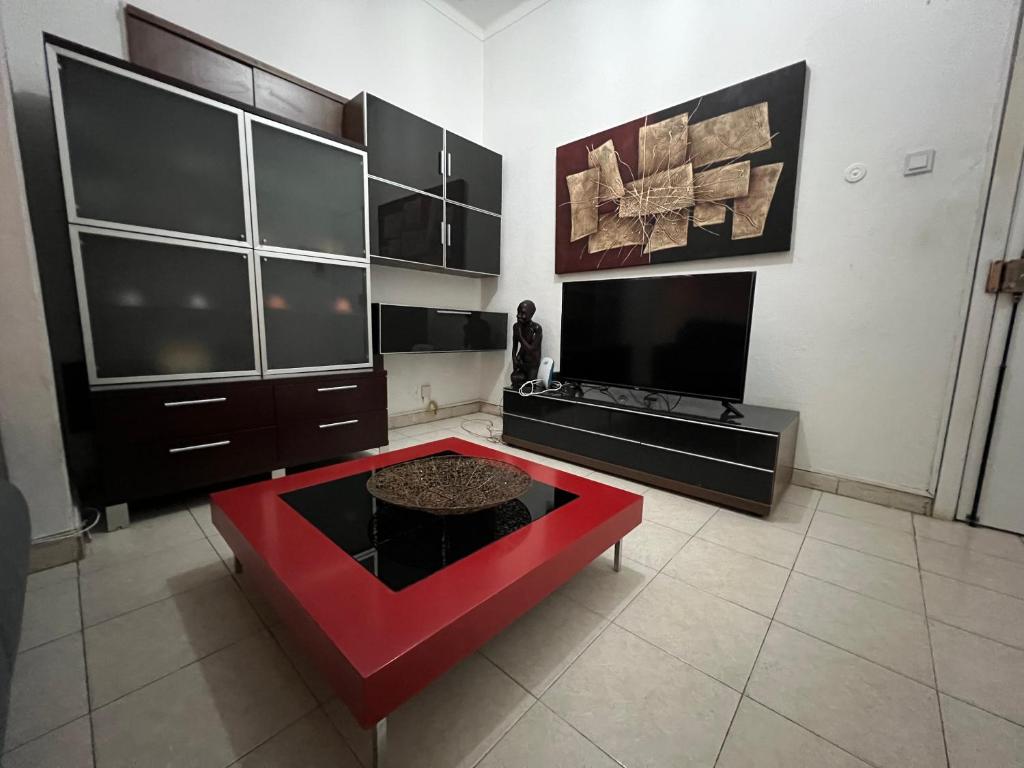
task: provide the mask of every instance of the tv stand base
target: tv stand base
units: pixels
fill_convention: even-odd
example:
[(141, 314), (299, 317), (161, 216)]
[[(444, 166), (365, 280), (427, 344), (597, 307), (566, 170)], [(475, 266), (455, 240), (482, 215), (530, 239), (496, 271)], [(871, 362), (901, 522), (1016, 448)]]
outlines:
[(797, 412), (746, 405), (743, 414), (726, 419), (717, 416), (713, 403), (695, 403), (687, 410), (656, 411), (594, 396), (567, 396), (562, 392), (523, 397), (513, 390), (503, 392), (503, 441), (507, 444), (725, 506), (761, 515), (768, 515), (791, 481), (799, 416)]
[(730, 418), (743, 418), (743, 413), (736, 408), (732, 403), (722, 400), (721, 404), (724, 410), (722, 416), (723, 419)]

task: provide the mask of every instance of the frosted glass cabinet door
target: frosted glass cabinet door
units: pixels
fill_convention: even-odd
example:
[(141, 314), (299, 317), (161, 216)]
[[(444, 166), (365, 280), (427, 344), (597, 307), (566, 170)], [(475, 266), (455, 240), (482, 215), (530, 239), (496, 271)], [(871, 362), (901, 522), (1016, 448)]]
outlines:
[(257, 372), (251, 271), (252, 252), (146, 236), (112, 233), (72, 227), (72, 240), (79, 280), (79, 296), (84, 294), (89, 324), (82, 323), (92, 348), (94, 383), (111, 383), (127, 381), (170, 380)]
[(107, 222), (132, 228), (215, 238), (235, 242), (248, 242), (246, 196), (243, 168), (241, 113), (169, 89), (146, 79), (140, 80), (58, 52), (60, 90), (53, 95), (62, 109), (64, 123), (57, 128), (66, 136), (67, 158), (63, 173), (74, 194), (68, 216), (73, 221)]
[(259, 253), (259, 275), (262, 303), (261, 309), (265, 347), (265, 367), (268, 372), (313, 370), (366, 366), (370, 364), (369, 345), (367, 267), (310, 257), (278, 257)]
[(361, 258), (366, 258), (364, 154), (312, 136), (250, 118), (256, 219), (259, 247)]

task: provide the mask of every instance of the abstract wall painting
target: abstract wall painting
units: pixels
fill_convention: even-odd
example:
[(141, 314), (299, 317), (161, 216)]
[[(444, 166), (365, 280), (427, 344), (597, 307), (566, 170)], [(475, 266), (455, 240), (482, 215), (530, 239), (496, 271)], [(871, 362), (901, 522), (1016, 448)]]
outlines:
[(556, 154), (556, 274), (782, 251), (790, 249), (807, 69), (804, 61), (559, 147)]

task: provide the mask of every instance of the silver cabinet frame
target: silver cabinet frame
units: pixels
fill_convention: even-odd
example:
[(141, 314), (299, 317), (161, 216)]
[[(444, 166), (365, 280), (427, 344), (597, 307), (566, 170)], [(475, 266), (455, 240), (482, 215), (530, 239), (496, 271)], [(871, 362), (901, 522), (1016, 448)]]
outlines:
[[(255, 271), (254, 278), (258, 312), (258, 326), (260, 330), (259, 346), (261, 366), (264, 377), (277, 377), (298, 374), (363, 369), (371, 368), (373, 355), (372, 344), (372, 325), (370, 311), (371, 286), (369, 261), (365, 259), (361, 260), (341, 259), (320, 254), (310, 255), (280, 252), (267, 249), (256, 249), (255, 254)], [(319, 366), (287, 368), (271, 368), (268, 361), (266, 340), (261, 263), (262, 258), (321, 263), (360, 269), (364, 270), (366, 290), (366, 311), (367, 357), (365, 362)]]
[[(102, 227), (121, 231), (183, 239), (234, 246), (252, 245), (252, 214), (250, 210), (249, 174), (246, 159), (246, 135), (243, 111), (163, 82), (61, 47), (51, 43), (46, 43), (46, 54), (58, 143), (65, 202), (69, 224)], [(115, 221), (94, 219), (79, 216), (75, 198), (68, 139), (65, 121), (63, 93), (59, 71), (61, 57), (72, 59), (125, 78), (137, 81), (234, 115), (238, 124), (239, 157), (241, 172), (240, 183), (246, 237), (234, 239), (128, 224)]]
[[(69, 224), (69, 231), (79, 309), (87, 367), (89, 384), (93, 386), (116, 384), (130, 384), (196, 380), (260, 375), (261, 350), (256, 285), (256, 265), (252, 249), (243, 245), (231, 246), (176, 237), (176, 238), (76, 224)], [(246, 258), (248, 265), (250, 312), (254, 368), (246, 370), (169, 374), (123, 377), (100, 377), (97, 372), (94, 345), (79, 233), (92, 234), (123, 239), (160, 243), (200, 249), (237, 253)]]
[[(356, 263), (368, 263), (370, 255), (369, 238), (369, 218), (367, 160), (366, 152), (332, 140), (265, 118), (250, 114), (245, 114), (244, 125), (244, 140), (249, 179), (247, 185), (250, 202), (248, 207), (251, 213), (254, 249), (273, 254), (287, 254), (316, 257)], [(361, 160), (363, 199), (363, 236), (364, 254), (360, 256), (308, 250), (263, 244), (260, 236), (252, 130), (252, 123), (258, 123), (359, 156)]]

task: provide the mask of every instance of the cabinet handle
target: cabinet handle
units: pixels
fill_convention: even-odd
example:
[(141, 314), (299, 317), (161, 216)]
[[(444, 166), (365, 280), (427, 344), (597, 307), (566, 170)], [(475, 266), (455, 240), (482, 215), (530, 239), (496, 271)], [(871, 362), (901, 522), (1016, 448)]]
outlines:
[(447, 155), (447, 174), (449, 178), (452, 174), (451, 168), (452, 162), (452, 156), (450, 152)]
[(441, 223), (441, 243), (443, 247), (446, 243), (446, 238), (445, 231), (446, 233), (445, 224), (443, 220)]
[(451, 246), (451, 224), (447, 224), (447, 246)]
[(169, 408), (193, 405), (197, 405), (214, 403), (225, 402), (227, 398), (225, 397), (211, 397), (213, 398), (195, 399), (191, 400), (173, 401), (165, 402), (164, 406)]
[(322, 424), (318, 425), (318, 429), (325, 429), (355, 424), (358, 423), (359, 419), (352, 419), (350, 420), (342, 421)]
[(434, 311), (439, 314), (465, 315), (467, 316), (472, 314), (472, 311), (454, 310), (438, 309)]
[(444, 150), (439, 150), (439, 171), (442, 176), (446, 175), (445, 174), (445, 163)]
[(169, 454), (174, 454), (192, 451), (225, 446), (230, 444), (231, 440), (222, 440), (222, 441), (200, 444), (169, 449)]
[(350, 385), (345, 385), (325, 387), (318, 387), (316, 392), (327, 392), (347, 390), (357, 389), (358, 385), (354, 384), (348, 384)]

